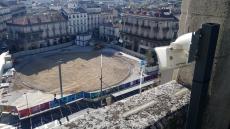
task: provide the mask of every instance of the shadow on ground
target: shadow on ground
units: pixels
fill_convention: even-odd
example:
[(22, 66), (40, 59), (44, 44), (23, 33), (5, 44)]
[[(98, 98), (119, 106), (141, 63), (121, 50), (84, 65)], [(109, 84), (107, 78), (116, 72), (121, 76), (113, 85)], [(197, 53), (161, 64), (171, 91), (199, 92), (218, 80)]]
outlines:
[[(68, 51), (60, 52), (44, 55), (38, 54), (40, 55), (34, 55), (29, 58), (22, 60), (15, 65), (15, 67), (16, 71), (23, 74), (28, 76), (33, 74), (37, 74), (42, 71), (52, 69), (53, 67), (57, 67), (61, 60), (61, 64), (64, 64), (70, 61), (78, 59), (88, 60), (92, 59), (101, 55), (102, 52), (103, 56), (110, 57), (114, 56), (115, 55), (117, 51), (111, 50), (111, 51), (102, 49), (104, 50), (100, 50), (89, 52), (72, 52)], [(28, 64), (32, 66), (28, 67)]]

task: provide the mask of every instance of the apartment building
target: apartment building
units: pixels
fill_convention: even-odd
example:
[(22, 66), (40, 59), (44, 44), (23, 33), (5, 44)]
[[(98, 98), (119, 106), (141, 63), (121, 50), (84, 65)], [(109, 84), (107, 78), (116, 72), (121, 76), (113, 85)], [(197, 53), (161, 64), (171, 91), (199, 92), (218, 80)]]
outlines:
[(141, 13), (143, 12), (135, 13), (127, 13), (122, 16), (122, 28), (121, 33), (122, 45), (127, 48), (134, 51), (144, 54), (149, 50), (151, 50), (157, 46), (161, 46), (168, 45), (171, 41), (177, 37), (178, 25), (178, 19), (168, 12), (165, 12), (164, 10), (156, 13)]
[(70, 40), (68, 34), (67, 24), (67, 20), (60, 14), (57, 12), (50, 12), (46, 13), (37, 15), (30, 15), (17, 18), (11, 20), (7, 22), (7, 29), (9, 36), (8, 42), (12, 52), (14, 52), (28, 50), (46, 47), (55, 45), (67, 42)]
[(118, 40), (120, 36), (120, 29), (118, 25), (115, 25), (111, 23), (107, 23), (100, 25), (99, 32), (99, 34), (100, 38), (106, 41)]
[(62, 13), (64, 17), (65, 17), (68, 22), (68, 31), (70, 35), (75, 35), (80, 33), (84, 33), (88, 32), (88, 16), (86, 11), (82, 8), (64, 8), (63, 10), (62, 8)]
[(12, 18), (11, 12), (9, 8), (0, 6), (0, 39), (4, 37), (5, 34), (4, 33), (6, 29), (6, 22)]

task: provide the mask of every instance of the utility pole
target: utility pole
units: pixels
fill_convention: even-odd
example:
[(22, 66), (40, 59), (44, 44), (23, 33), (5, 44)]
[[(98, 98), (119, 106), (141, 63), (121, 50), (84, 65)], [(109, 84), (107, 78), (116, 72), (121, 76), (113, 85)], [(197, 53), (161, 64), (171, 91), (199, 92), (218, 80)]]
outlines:
[(100, 88), (101, 92), (100, 90), (101, 103), (101, 106), (103, 104), (102, 97), (102, 76), (103, 78), (102, 71), (103, 73), (102, 68), (103, 65), (102, 64), (104, 62), (102, 60), (103, 56), (101, 51), (101, 64), (100, 70), (101, 69), (100, 81), (101, 85), (101, 90)]
[(28, 101), (27, 94), (25, 92), (24, 94), (26, 98), (27, 108), (29, 111), (29, 115), (28, 116), (30, 120), (30, 125), (31, 129), (32, 129), (32, 121), (30, 117), (29, 117), (31, 114), (31, 110), (30, 112)]
[(140, 67), (140, 79), (139, 92), (141, 95), (141, 88), (142, 84), (143, 72), (143, 67)]
[(60, 111), (62, 118), (63, 116), (63, 114), (61, 109), (63, 102), (62, 103), (63, 94), (62, 81), (62, 77), (61, 66), (62, 60), (59, 60), (58, 64), (59, 74), (60, 90), (61, 95), (60, 104)]
[(146, 61), (142, 60), (140, 62), (140, 81), (139, 88), (139, 92), (141, 95), (141, 92), (142, 88), (141, 90), (142, 85), (143, 75), (146, 64)]
[(63, 98), (63, 92), (62, 83), (62, 79), (61, 66), (62, 61), (61, 60), (58, 62), (59, 76), (60, 88), (61, 98)]

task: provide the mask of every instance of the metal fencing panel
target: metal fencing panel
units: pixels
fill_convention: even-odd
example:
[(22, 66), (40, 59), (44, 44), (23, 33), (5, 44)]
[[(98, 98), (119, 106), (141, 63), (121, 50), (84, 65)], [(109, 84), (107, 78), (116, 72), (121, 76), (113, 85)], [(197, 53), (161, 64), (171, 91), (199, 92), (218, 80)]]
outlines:
[(40, 105), (38, 105), (30, 108), (31, 114), (34, 114), (40, 112)]
[[(100, 97), (101, 96), (101, 92), (100, 91), (94, 92), (88, 92), (80, 91), (82, 92), (75, 93), (67, 96), (60, 99), (56, 99), (56, 97), (54, 100), (35, 106), (28, 109), (25, 109), (18, 111), (19, 115), (20, 118), (28, 116), (32, 114), (40, 112), (40, 111), (44, 111), (48, 109), (57, 107), (67, 103), (75, 101), (79, 99), (85, 99), (83, 98), (90, 99), (95, 99)], [(102, 96), (109, 95), (116, 92), (127, 89), (134, 86), (139, 85), (140, 81), (139, 79), (135, 80), (134, 81), (119, 85), (120, 86), (112, 87), (102, 91)], [(146, 82), (154, 79), (157, 78), (158, 74), (154, 74), (149, 76), (144, 77), (144, 82)]]
[(21, 118), (31, 115), (30, 113), (30, 109), (27, 108), (27, 109), (20, 110), (19, 113), (19, 117)]
[(50, 108), (50, 106), (49, 102), (45, 102), (47, 103), (40, 104), (40, 111), (46, 110)]
[(74, 94), (67, 96), (68, 100), (67, 98), (67, 102), (71, 102), (75, 100), (76, 100), (76, 95)]
[(59, 99), (55, 99), (55, 100), (49, 102), (50, 104), (50, 108), (52, 108), (60, 106), (60, 100)]

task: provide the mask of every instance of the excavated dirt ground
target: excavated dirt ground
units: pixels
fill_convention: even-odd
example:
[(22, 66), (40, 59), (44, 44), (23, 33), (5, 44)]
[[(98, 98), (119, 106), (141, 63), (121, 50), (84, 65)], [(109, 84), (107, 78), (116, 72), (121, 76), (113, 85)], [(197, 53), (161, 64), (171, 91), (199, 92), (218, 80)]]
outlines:
[[(16, 82), (15, 85), (15, 89), (26, 88), (37, 90), (50, 93), (59, 93), (60, 90), (59, 87), (58, 61), (61, 59), (63, 61), (61, 65), (62, 69), (62, 75), (63, 89), (64, 93), (68, 93), (82, 91), (91, 91), (95, 90), (100, 89), (100, 64), (101, 62), (100, 51), (94, 51), (90, 52), (83, 52), (79, 53), (75, 52), (64, 52), (66, 53), (61, 52), (50, 55), (42, 56), (38, 56), (29, 60), (24, 60), (28, 62), (20, 67), (16, 68), (17, 73), (15, 78)], [(127, 58), (123, 57), (116, 53), (103, 52), (103, 88), (115, 85), (124, 80), (130, 75), (130, 71), (134, 66), (136, 62)]]

